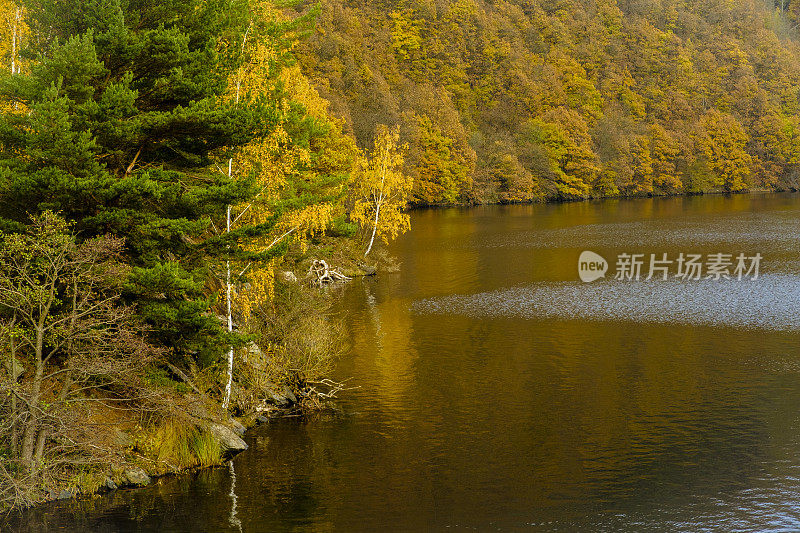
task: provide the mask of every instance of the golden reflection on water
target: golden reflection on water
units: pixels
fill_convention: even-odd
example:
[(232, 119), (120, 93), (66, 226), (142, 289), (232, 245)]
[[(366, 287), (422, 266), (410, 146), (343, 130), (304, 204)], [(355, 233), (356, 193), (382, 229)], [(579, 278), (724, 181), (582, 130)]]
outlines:
[[(611, 259), (623, 251), (651, 253), (758, 251), (764, 255), (765, 278), (750, 289), (720, 283), (719, 292), (732, 298), (780, 298), (792, 305), (800, 296), (800, 197), (793, 195), (744, 195), (420, 211), (412, 214), (412, 231), (391, 248), (403, 266), (400, 273), (353, 281), (337, 293), (352, 347), (336, 372), (361, 388), (348, 392), (341, 405), (346, 415), (276, 422), (249, 433), (250, 451), (235, 458), (237, 517), (244, 531), (619, 530), (800, 530), (800, 342), (797, 329), (771, 330), (748, 314), (740, 325), (711, 325), (672, 315), (677, 307), (655, 305), (653, 320), (621, 319), (588, 305), (580, 318), (540, 312), (570, 294), (579, 299), (595, 293), (579, 286), (576, 267), (581, 250), (591, 249)], [(231, 477), (227, 468), (169, 481), (144, 491), (116, 493), (75, 514), (66, 504), (35, 512), (32, 517), (71, 527), (89, 524), (145, 531), (230, 531)], [(686, 296), (679, 284), (629, 286), (608, 294), (634, 310), (638, 288), (663, 301)]]

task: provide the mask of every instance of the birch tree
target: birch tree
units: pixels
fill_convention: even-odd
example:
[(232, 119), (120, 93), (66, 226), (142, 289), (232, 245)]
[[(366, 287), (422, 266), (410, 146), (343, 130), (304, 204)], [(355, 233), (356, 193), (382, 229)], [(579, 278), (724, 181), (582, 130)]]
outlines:
[[(336, 150), (344, 157), (356, 153), (354, 142), (341, 142), (344, 137), (337, 125), (327, 123), (327, 106), (293, 63), (291, 49), (308, 23), (317, 15), (315, 10), (295, 20), (285, 20), (269, 2), (257, 0), (250, 3), (250, 24), (242, 39), (239, 51), (243, 58), (238, 69), (229, 78), (229, 98), (236, 106), (268, 99), (274, 103), (279, 121), (272, 132), (239, 148), (217, 170), (231, 180), (246, 178), (252, 181), (256, 194), (246, 202), (228, 205), (224, 226), (217, 226), (217, 232), (228, 244), (228, 257), (224, 266), (225, 320), (229, 334), (234, 332), (234, 313), (246, 321), (252, 310), (271, 298), (275, 263), (292, 242), (304, 249), (309, 237), (324, 232), (333, 216), (343, 189), (343, 181), (350, 169), (342, 161), (326, 164), (332, 158), (328, 151)], [(235, 346), (227, 349), (223, 407), (228, 408), (231, 400), (234, 372)], [(338, 144), (328, 146), (330, 140)]]
[(410, 219), (408, 214), (403, 211), (407, 204), (413, 185), (413, 179), (403, 174), (402, 169), (406, 147), (399, 144), (399, 127), (389, 128), (381, 124), (378, 128), (374, 141), (374, 148), (370, 157), (362, 162), (354, 180), (353, 187), (355, 201), (351, 216), (370, 237), (364, 256), (365, 258), (372, 250), (376, 235), (380, 237), (385, 243), (410, 229)]
[(19, 74), (21, 70), (20, 52), (24, 39), (27, 39), (29, 31), (24, 19), (24, 8), (19, 4), (11, 0), (0, 0), (0, 22), (3, 26), (0, 30), (3, 38), (0, 44), (0, 49), (7, 58), (6, 63), (9, 72), (13, 75)]

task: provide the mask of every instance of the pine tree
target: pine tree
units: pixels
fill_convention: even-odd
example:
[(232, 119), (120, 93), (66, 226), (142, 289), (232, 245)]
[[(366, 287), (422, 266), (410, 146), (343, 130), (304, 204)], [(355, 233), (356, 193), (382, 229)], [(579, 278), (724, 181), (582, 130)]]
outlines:
[(20, 230), (30, 215), (50, 209), (64, 214), (83, 238), (106, 234), (125, 237), (127, 262), (133, 267), (126, 286), (126, 294), (153, 328), (155, 339), (179, 353), (215, 357), (225, 345), (237, 342), (209, 311), (214, 300), (206, 289), (210, 258), (229, 253), (230, 247), (204, 238), (212, 220), (223, 216), (228, 205), (244, 202), (257, 193), (251, 176), (229, 177), (212, 170), (212, 158), (270, 133), (282, 117), (280, 87), (238, 106), (225, 97), (229, 73), (239, 59), (235, 52), (246, 30), (247, 3), (216, 0), (147, 1), (96, 0), (81, 2), (30, 0), (28, 23), (39, 49), (30, 73), (0, 79), (0, 95), (29, 108), (30, 114), (7, 113), (0, 118), (0, 223), (5, 230)]

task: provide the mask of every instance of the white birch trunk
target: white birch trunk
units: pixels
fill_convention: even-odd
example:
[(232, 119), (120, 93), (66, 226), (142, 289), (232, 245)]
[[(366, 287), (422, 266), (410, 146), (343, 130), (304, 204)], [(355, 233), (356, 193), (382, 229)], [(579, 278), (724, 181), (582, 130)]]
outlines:
[[(232, 293), (231, 272), (230, 259), (226, 263), (226, 293), (227, 315), (227, 324), (229, 333), (233, 332), (232, 307)], [(234, 356), (234, 351), (232, 345), (228, 351), (228, 357), (227, 380), (225, 392), (225, 397), (223, 403), (223, 409), (227, 409), (229, 405), (232, 388), (232, 383)], [(230, 233), (231, 229), (231, 205), (228, 204), (226, 218), (226, 233)], [(230, 178), (232, 174), (232, 158), (230, 158), (228, 168), (228, 177)]]
[(15, 13), (14, 20), (12, 26), (12, 40), (11, 63), (11, 74), (13, 75), (17, 73), (16, 60), (17, 38), (17, 32), (19, 16), (19, 8), (17, 8)]
[[(226, 263), (226, 296), (228, 333), (233, 332), (232, 309), (232, 288), (230, 259)], [(234, 351), (232, 345), (228, 351), (228, 358), (227, 379), (223, 409), (227, 409), (229, 405), (232, 388), (232, 382), (234, 358)], [(241, 66), (237, 74), (235, 104), (239, 106), (242, 78)], [(231, 229), (231, 212), (232, 206), (228, 204), (226, 219), (226, 233), (230, 233)], [(241, 49), (243, 53), (252, 24), (250, 24), (244, 36)], [(231, 156), (228, 163), (228, 178), (232, 178), (232, 162), (233, 158)]]
[(372, 233), (369, 245), (364, 254), (365, 259), (369, 253), (373, 245), (379, 221), (380, 210), (384, 199), (384, 189), (386, 170), (386, 159), (389, 154), (383, 154), (383, 159), (381, 169), (381, 182), (379, 192), (376, 198), (375, 212), (375, 216)]
[(382, 201), (380, 199), (376, 205), (376, 209), (374, 222), (373, 229), (370, 241), (367, 249), (364, 254), (365, 258), (369, 253), (373, 245), (377, 229), (378, 222), (379, 218), (380, 209)]

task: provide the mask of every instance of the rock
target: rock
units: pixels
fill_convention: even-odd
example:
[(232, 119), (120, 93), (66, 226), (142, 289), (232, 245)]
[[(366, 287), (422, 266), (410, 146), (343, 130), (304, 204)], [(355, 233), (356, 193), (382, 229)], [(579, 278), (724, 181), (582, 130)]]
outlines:
[(255, 342), (251, 342), (246, 345), (246, 349), (243, 355), (245, 361), (263, 369), (265, 365), (269, 363), (270, 359)]
[(238, 420), (231, 418), (229, 422), (234, 432), (241, 437), (242, 436), (244, 435), (246, 431), (246, 427), (241, 423)]
[(125, 432), (115, 428), (113, 431), (113, 441), (117, 446), (125, 448), (132, 448), (135, 444), (133, 440), (130, 435)]
[(9, 359), (5, 361), (5, 365), (6, 369), (10, 376), (16, 376), (16, 379), (20, 377), (25, 373), (25, 369), (23, 365), (17, 358), (13, 358), (13, 361)]
[(290, 403), (288, 399), (280, 393), (273, 389), (270, 389), (269, 392), (270, 397), (274, 400), (276, 404), (281, 406), (288, 405)]
[(102, 486), (110, 491), (117, 490), (118, 488), (117, 484), (111, 479), (112, 478), (107, 477)]
[(357, 265), (364, 273), (365, 276), (371, 276), (376, 275), (377, 271), (376, 267), (368, 265), (362, 262), (358, 262)]
[(288, 282), (297, 283), (297, 278), (293, 272), (289, 271), (284, 271), (280, 273), (280, 276), (283, 281)]
[(247, 346), (247, 352), (250, 354), (257, 356), (261, 356), (263, 355), (263, 351), (261, 349), (256, 343), (251, 341)]
[(284, 386), (284, 388), (283, 393), (285, 397), (289, 399), (291, 403), (297, 403), (297, 399), (295, 395), (292, 391), (288, 386)]
[(268, 391), (270, 395), (277, 405), (284, 406), (290, 405), (297, 402), (297, 398), (288, 386), (282, 386), (284, 387), (272, 388)]
[(256, 417), (256, 420), (257, 422), (262, 424), (269, 423), (269, 418), (263, 415), (260, 415)]
[(223, 450), (229, 452), (236, 452), (249, 449), (247, 443), (231, 429), (221, 424), (211, 423), (208, 427), (212, 434), (218, 441)]
[(58, 495), (58, 500), (65, 500), (73, 498), (76, 495), (70, 490), (61, 490)]
[(123, 471), (122, 477), (126, 484), (134, 486), (145, 486), (151, 484), (151, 479), (147, 473), (140, 467), (132, 467)]

